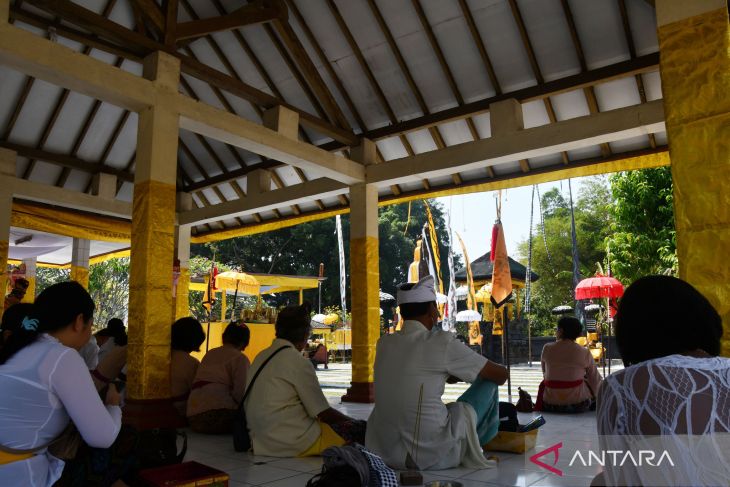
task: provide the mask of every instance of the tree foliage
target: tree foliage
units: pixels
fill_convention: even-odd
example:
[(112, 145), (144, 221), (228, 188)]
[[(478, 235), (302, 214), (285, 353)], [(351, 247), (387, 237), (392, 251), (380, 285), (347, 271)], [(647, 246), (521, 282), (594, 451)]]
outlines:
[(677, 274), (676, 241), (674, 223), (672, 181), (670, 167), (618, 173), (611, 176), (611, 189), (616, 203), (611, 207), (612, 231), (609, 240), (612, 257), (612, 271), (626, 286), (641, 276), (652, 274)]
[[(570, 210), (570, 202), (565, 191), (554, 188), (541, 195), (541, 205), (543, 210), (544, 232), (541, 224), (536, 201), (532, 248), (532, 270), (541, 277), (532, 285), (531, 312), (529, 318), (532, 324), (535, 335), (552, 333), (555, 320), (551, 313), (552, 308), (561, 305), (574, 305), (574, 299), (572, 263), (572, 244)], [(598, 262), (603, 266), (606, 255), (605, 240), (610, 232), (610, 219), (611, 193), (606, 179), (602, 177), (594, 177), (583, 184), (579, 193), (574, 195), (574, 212), (576, 223), (576, 233), (581, 275), (585, 277), (595, 274)], [(527, 263), (528, 258), (528, 240), (519, 243), (518, 250), (521, 262)]]
[[(261, 234), (192, 246), (192, 254), (209, 259), (215, 255), (215, 260), (225, 266), (245, 272), (297, 275), (317, 275), (320, 263), (324, 263), (324, 274), (326, 278), (322, 286), (322, 306), (340, 305), (338, 245), (334, 218), (302, 223), (296, 226)], [(381, 208), (379, 212), (379, 230), (380, 284), (383, 291), (394, 294), (396, 285), (406, 280), (408, 265), (412, 262), (415, 243), (427, 218), (424, 203), (415, 200), (411, 205), (411, 217), (406, 229), (408, 217), (408, 204), (392, 205)], [(442, 265), (442, 276), (448, 282), (447, 255), (449, 238), (441, 205), (430, 202), (439, 241)], [(349, 215), (343, 215), (342, 224), (347, 280), (347, 295), (348, 309), (350, 300), (349, 236), (350, 230)], [(287, 293), (265, 300), (276, 306), (297, 302), (296, 293)], [(305, 291), (305, 299), (317, 304), (317, 289)]]
[(95, 316), (95, 323), (99, 326), (105, 326), (110, 318), (119, 318), (126, 322), (128, 311), (129, 289), (129, 273), (130, 261), (129, 257), (109, 259), (109, 260), (90, 266), (89, 281), (89, 292), (96, 305)]

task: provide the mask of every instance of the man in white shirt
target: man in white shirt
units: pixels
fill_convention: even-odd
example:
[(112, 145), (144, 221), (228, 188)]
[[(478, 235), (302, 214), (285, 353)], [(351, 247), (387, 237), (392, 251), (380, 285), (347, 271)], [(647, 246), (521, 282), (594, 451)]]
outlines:
[[(491, 465), (485, 458), (481, 447), (490, 441), (497, 433), (499, 423), (498, 412), (498, 384), (503, 384), (507, 378), (507, 368), (491, 362), (470, 349), (453, 335), (436, 327), (439, 317), (433, 277), (427, 276), (415, 284), (402, 284), (398, 290), (397, 301), (405, 322), (399, 332), (381, 337), (377, 345), (375, 365), (375, 407), (368, 421), (366, 436), (366, 446), (379, 455), (393, 468), (404, 469), (407, 452), (421, 469), (447, 469), (461, 465), (472, 468), (486, 468)], [(441, 399), (446, 381), (454, 377), (473, 384), (456, 403), (444, 405)]]

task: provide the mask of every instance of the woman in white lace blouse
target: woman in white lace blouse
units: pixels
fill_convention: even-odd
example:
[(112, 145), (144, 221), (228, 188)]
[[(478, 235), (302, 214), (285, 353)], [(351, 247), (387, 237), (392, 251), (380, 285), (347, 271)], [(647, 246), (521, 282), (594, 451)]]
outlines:
[(629, 461), (620, 466), (605, 465), (603, 484), (593, 485), (727, 485), (730, 471), (730, 360), (718, 357), (723, 330), (721, 318), (707, 299), (688, 283), (669, 276), (647, 276), (636, 281), (628, 288), (620, 302), (615, 325), (617, 344), (626, 368), (607, 377), (598, 396), (597, 426), (602, 450), (633, 451), (636, 457), (636, 450), (652, 450), (656, 453), (655, 465), (665, 450), (668, 455), (660, 466), (636, 465)]

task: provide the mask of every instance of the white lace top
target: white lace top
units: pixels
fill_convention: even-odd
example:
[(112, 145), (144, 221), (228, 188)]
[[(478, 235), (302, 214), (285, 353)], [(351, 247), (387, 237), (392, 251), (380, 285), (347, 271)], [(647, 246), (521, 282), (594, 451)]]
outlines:
[(672, 456), (674, 467), (665, 462), (665, 468), (657, 469), (632, 466), (629, 461), (619, 468), (604, 467), (607, 485), (647, 485), (659, 482), (663, 485), (727, 485), (730, 472), (730, 359), (717, 357), (707, 358), (696, 358), (683, 355), (672, 355), (630, 366), (607, 377), (598, 395), (597, 427), (602, 450), (627, 450), (645, 442), (641, 439), (655, 435), (660, 437), (645, 439), (654, 447), (659, 446), (677, 454)]

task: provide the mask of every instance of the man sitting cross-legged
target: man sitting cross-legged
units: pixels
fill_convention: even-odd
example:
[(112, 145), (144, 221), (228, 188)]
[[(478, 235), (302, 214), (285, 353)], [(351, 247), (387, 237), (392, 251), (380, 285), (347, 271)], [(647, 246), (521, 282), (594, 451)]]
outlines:
[[(375, 407), (368, 421), (366, 436), (366, 446), (379, 455), (393, 468), (404, 469), (407, 451), (422, 469), (448, 469), (461, 465), (472, 468), (485, 468), (489, 466), (481, 447), (496, 436), (499, 424), (498, 409), (498, 386), (507, 380), (507, 368), (490, 361), (470, 349), (452, 334), (437, 328), (439, 313), (436, 301), (433, 277), (427, 276), (417, 283), (398, 286), (397, 301), (405, 321), (401, 330), (395, 334), (383, 336), (377, 344), (375, 366)], [(473, 384), (455, 403), (444, 405), (441, 398), (444, 392), (445, 383), (451, 376)]]

